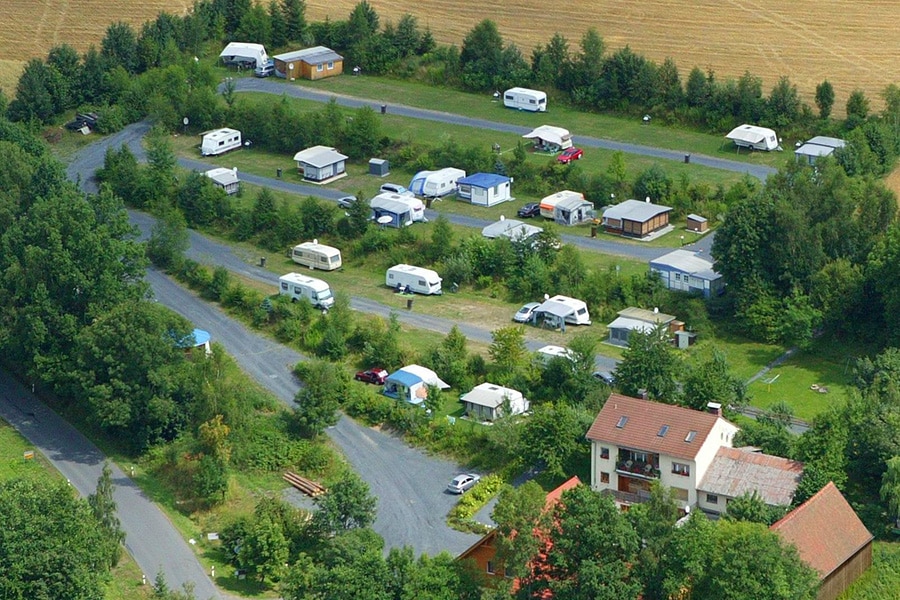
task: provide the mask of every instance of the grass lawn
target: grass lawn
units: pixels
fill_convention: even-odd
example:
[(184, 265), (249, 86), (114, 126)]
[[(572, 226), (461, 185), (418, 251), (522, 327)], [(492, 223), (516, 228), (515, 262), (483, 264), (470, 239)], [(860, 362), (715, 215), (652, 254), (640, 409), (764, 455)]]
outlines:
[(900, 543), (876, 541), (873, 547), (873, 563), (871, 568), (865, 573), (846, 591), (837, 600), (889, 600), (897, 597), (897, 589), (900, 589)]

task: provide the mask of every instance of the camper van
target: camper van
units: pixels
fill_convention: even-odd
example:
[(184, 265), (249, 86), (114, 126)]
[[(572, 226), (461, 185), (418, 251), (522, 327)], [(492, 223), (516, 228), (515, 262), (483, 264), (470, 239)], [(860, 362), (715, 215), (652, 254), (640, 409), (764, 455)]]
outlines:
[(542, 91), (524, 88), (514, 87), (504, 92), (503, 96), (504, 106), (510, 108), (535, 112), (545, 112), (547, 107), (547, 97), (546, 93)]
[(340, 250), (333, 247), (318, 243), (318, 239), (311, 242), (305, 242), (295, 246), (292, 251), (291, 257), (294, 262), (308, 267), (311, 269), (318, 269), (328, 271), (338, 269), (342, 266), (342, 259)]
[(212, 156), (219, 155), (231, 150), (236, 149), (241, 147), (241, 132), (230, 128), (224, 128), (205, 132), (201, 134), (201, 156)]
[(279, 277), (279, 294), (290, 296), (293, 302), (303, 298), (307, 299), (315, 308), (327, 309), (334, 305), (334, 297), (327, 282), (293, 272)]
[(419, 293), (425, 295), (438, 295), (442, 294), (441, 284), (442, 280), (436, 272), (432, 270), (405, 264), (399, 264), (387, 270), (385, 282), (388, 287), (402, 291)]

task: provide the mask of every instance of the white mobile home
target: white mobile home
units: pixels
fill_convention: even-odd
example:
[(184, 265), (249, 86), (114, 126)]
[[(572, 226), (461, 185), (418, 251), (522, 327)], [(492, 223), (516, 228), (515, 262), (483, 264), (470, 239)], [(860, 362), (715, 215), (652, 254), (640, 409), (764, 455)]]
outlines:
[(492, 421), (503, 416), (510, 416), (525, 413), (529, 408), (529, 403), (520, 391), (486, 382), (475, 387), (471, 391), (460, 396), (460, 400), (464, 405), (466, 413), (473, 418), (486, 421)]
[(292, 301), (297, 301), (303, 298), (307, 299), (314, 307), (327, 309), (334, 305), (334, 298), (330, 286), (324, 281), (293, 272), (279, 277), (279, 294), (291, 297)]
[(219, 155), (231, 150), (236, 149), (241, 147), (241, 132), (237, 130), (228, 128), (220, 128), (222, 129), (211, 130), (201, 134), (201, 156), (212, 156)]
[(392, 216), (391, 226), (401, 227), (416, 222), (427, 222), (425, 215), (425, 205), (421, 200), (412, 196), (404, 196), (386, 192), (377, 195), (370, 200), (370, 205), (375, 215), (376, 220), (382, 216), (387, 215)]
[(434, 171), (421, 171), (414, 176), (410, 183), (409, 188), (414, 194), (424, 197), (442, 197), (456, 192), (457, 188), (457, 181), (462, 178), (466, 177), (466, 172), (460, 169), (449, 167)]
[(756, 150), (768, 151), (780, 149), (779, 142), (775, 131), (771, 129), (752, 125), (745, 124), (735, 128), (724, 137), (734, 142), (737, 147), (744, 147)]
[(225, 47), (219, 56), (226, 65), (233, 64), (241, 65), (245, 63), (251, 68), (260, 68), (267, 65), (269, 58), (263, 45), (254, 43), (236, 42), (232, 42)]
[(388, 287), (408, 292), (413, 292), (425, 295), (438, 295), (442, 294), (441, 284), (442, 280), (436, 271), (406, 264), (399, 264), (387, 270), (385, 282)]
[(538, 320), (543, 320), (552, 325), (561, 326), (563, 322), (576, 325), (590, 325), (591, 321), (588, 309), (586, 303), (581, 300), (561, 295), (556, 295), (546, 300), (534, 311)]
[(291, 257), (294, 262), (303, 265), (307, 266), (311, 269), (330, 270), (334, 270), (342, 267), (342, 257), (339, 249), (326, 245), (318, 243), (318, 239), (311, 242), (305, 242), (295, 246), (292, 250)]
[(476, 173), (467, 177), (462, 178), (457, 181), (458, 186), (457, 199), (467, 201), (474, 205), (489, 207), (507, 201), (513, 200), (511, 193), (511, 177), (490, 173)]
[(545, 112), (547, 108), (547, 96), (545, 92), (526, 88), (514, 87), (504, 92), (503, 99), (505, 107), (536, 112)]
[(211, 180), (213, 184), (222, 189), (229, 195), (236, 194), (240, 188), (240, 182), (236, 168), (230, 169), (222, 167), (206, 171), (204, 175)]

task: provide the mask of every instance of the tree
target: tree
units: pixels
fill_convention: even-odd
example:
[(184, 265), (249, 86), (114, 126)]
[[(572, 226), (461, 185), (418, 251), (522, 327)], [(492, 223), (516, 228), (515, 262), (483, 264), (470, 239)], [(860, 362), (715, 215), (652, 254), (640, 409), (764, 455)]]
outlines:
[(747, 390), (744, 382), (730, 373), (726, 357), (719, 349), (713, 348), (711, 352), (690, 368), (684, 382), (683, 401), (685, 405), (698, 410), (706, 410), (707, 405), (711, 402), (719, 403), (724, 407), (740, 407), (747, 403)]
[(497, 556), (505, 571), (515, 577), (524, 577), (530, 572), (530, 563), (540, 550), (540, 539), (535, 530), (547, 528), (541, 522), (547, 497), (540, 485), (533, 481), (529, 481), (518, 487), (505, 486), (501, 491), (491, 517), (497, 523), (496, 538)]
[(18, 81), (16, 89), (16, 95), (9, 106), (8, 113), (11, 120), (18, 121), (25, 121), (36, 120), (40, 122), (47, 122), (57, 113), (55, 102), (53, 84), (53, 72), (41, 59), (31, 59), (26, 65)]
[(286, 36), (288, 41), (297, 42), (304, 41), (307, 27), (305, 14), (306, 4), (304, 0), (282, 0), (281, 3), (284, 19)]
[(210, 506), (214, 506), (224, 501), (228, 485), (228, 475), (224, 461), (219, 457), (205, 453), (200, 459), (194, 478), (197, 496)]
[(418, 19), (412, 15), (407, 13), (402, 15), (397, 25), (394, 35), (391, 40), (399, 55), (403, 58), (414, 55), (418, 52), (421, 42), (422, 36), (418, 24)]
[(14, 479), (0, 483), (0, 526), (3, 532), (3, 542), (0, 546), (0, 565), (3, 575), (0, 579), (0, 598), (64, 598), (74, 600), (103, 600), (109, 573), (110, 548), (109, 541), (86, 501), (76, 497), (71, 487), (58, 480), (33, 480)]
[(463, 74), (463, 83), (470, 89), (478, 91), (491, 90), (494, 86), (494, 79), (500, 72), (503, 49), (503, 41), (495, 22), (486, 18), (476, 25), (464, 38), (460, 54), (460, 64)]
[(640, 198), (649, 198), (655, 203), (662, 203), (667, 201), (672, 189), (672, 181), (658, 165), (654, 164), (639, 174), (633, 186), (633, 191), (634, 195)]
[(346, 144), (348, 154), (353, 158), (360, 158), (377, 155), (382, 147), (382, 140), (384, 136), (382, 129), (382, 123), (371, 106), (365, 106), (356, 110), (352, 119), (344, 132), (344, 140)]
[(521, 326), (509, 326), (492, 331), (492, 342), (489, 348), (489, 354), (498, 369), (503, 373), (511, 375), (524, 368), (528, 364), (529, 353), (525, 345), (524, 330)]
[(900, 456), (895, 456), (887, 461), (887, 467), (882, 478), (882, 484), (880, 490), (880, 497), (886, 503), (889, 513), (895, 524), (900, 523)]
[(100, 53), (106, 64), (106, 70), (109, 71), (118, 66), (122, 67), (125, 71), (132, 74), (136, 73), (138, 65), (137, 36), (129, 24), (119, 21), (108, 26), (104, 37), (101, 43), (101, 49)]
[(847, 117), (845, 125), (848, 129), (853, 129), (861, 125), (868, 117), (870, 106), (869, 101), (864, 92), (859, 89), (854, 89), (848, 98), (846, 105), (846, 111)]
[(669, 341), (669, 335), (664, 325), (660, 325), (649, 332), (632, 331), (629, 336), (628, 348), (624, 351), (622, 360), (615, 369), (614, 376), (618, 387), (624, 394), (638, 398), (642, 390), (646, 392), (649, 399), (672, 404), (677, 403), (679, 396), (677, 376), (680, 371), (679, 360)]
[(298, 364), (295, 368), (295, 373), (304, 384), (295, 397), (295, 420), (303, 435), (312, 437), (322, 434), (326, 428), (337, 423), (340, 400), (346, 396), (349, 379), (347, 373), (337, 365), (329, 362), (317, 360)]
[(176, 268), (182, 264), (185, 251), (190, 247), (189, 235), (184, 217), (180, 211), (174, 210), (168, 210), (159, 215), (152, 227), (151, 235), (147, 243), (147, 255), (154, 265), (163, 269)]
[(753, 490), (735, 498), (729, 500), (725, 518), (732, 521), (744, 521), (758, 523), (770, 526), (786, 514), (786, 507), (772, 507), (767, 504), (757, 491)]
[(329, 487), (326, 493), (314, 499), (317, 509), (312, 521), (312, 527), (323, 538), (335, 535), (348, 530), (368, 527), (375, 521), (377, 505), (377, 498), (371, 495), (367, 484), (357, 475), (351, 471), (347, 471), (339, 480)]
[(88, 503), (95, 517), (99, 523), (107, 539), (107, 546), (109, 554), (108, 563), (110, 568), (116, 566), (121, 555), (121, 545), (125, 539), (125, 533), (122, 529), (118, 518), (116, 514), (117, 508), (113, 495), (112, 474), (109, 463), (105, 461), (97, 486), (95, 493), (88, 496)]
[(778, 127), (787, 127), (795, 123), (799, 119), (802, 103), (799, 98), (796, 86), (791, 84), (787, 76), (781, 76), (769, 96), (767, 103), (767, 110), (770, 116), (770, 122), (775, 124)]
[(815, 103), (819, 110), (819, 115), (822, 120), (826, 120), (830, 117), (835, 99), (834, 89), (831, 83), (826, 79), (816, 87), (815, 94)]
[(268, 232), (275, 228), (277, 224), (278, 215), (275, 198), (272, 192), (268, 188), (264, 187), (259, 191), (253, 205), (252, 214), (252, 226), (254, 233)]
[(587, 454), (588, 448), (584, 436), (592, 418), (592, 413), (563, 404), (555, 404), (549, 402), (535, 407), (531, 416), (524, 424), (519, 440), (518, 455), (525, 466), (533, 466), (544, 465), (548, 474), (558, 477), (563, 477), (572, 463)]
[(284, 571), (284, 566), (289, 557), (289, 544), (280, 523), (268, 515), (261, 515), (254, 519), (240, 542), (240, 546), (236, 559), (237, 565), (252, 578), (262, 582), (275, 582), (279, 580)]
[(286, 45), (288, 40), (287, 33), (287, 26), (282, 5), (276, 0), (270, 0), (268, 7), (268, 16), (270, 24), (270, 36), (269, 41), (273, 47), (282, 47)]

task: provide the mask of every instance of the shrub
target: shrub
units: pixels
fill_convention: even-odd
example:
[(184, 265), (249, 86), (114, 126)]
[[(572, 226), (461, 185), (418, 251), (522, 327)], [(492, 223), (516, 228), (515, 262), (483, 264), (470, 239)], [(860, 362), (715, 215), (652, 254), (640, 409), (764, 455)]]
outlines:
[(450, 512), (448, 516), (448, 524), (452, 527), (459, 530), (485, 533), (488, 527), (473, 520), (474, 515), (492, 498), (498, 493), (504, 484), (503, 479), (496, 475), (490, 475), (483, 478), (467, 493), (462, 495), (458, 503)]

